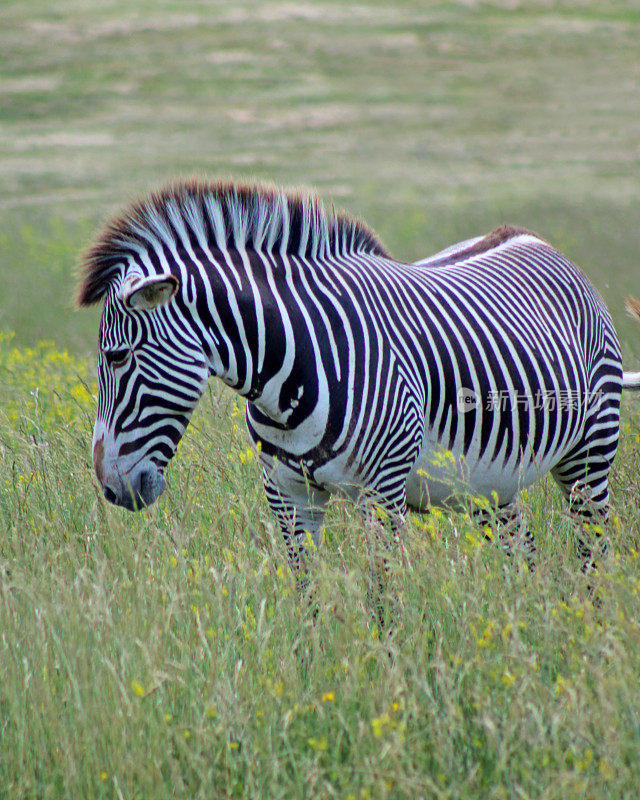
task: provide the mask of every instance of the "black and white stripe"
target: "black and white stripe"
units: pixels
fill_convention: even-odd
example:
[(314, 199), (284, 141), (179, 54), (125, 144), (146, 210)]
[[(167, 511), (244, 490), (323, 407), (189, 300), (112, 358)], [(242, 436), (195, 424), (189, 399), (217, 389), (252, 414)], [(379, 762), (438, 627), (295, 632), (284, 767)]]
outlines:
[[(209, 374), (217, 376), (247, 399), (247, 424), (253, 442), (260, 442), (267, 496), (296, 560), (300, 541), (308, 532), (317, 540), (329, 495), (337, 491), (379, 503), (397, 525), (408, 508), (447, 503), (470, 493), (488, 498), (521, 527), (516, 501), (519, 491), (550, 470), (577, 514), (607, 513), (607, 477), (617, 447), (622, 376), (620, 349), (610, 315), (589, 280), (567, 258), (534, 234), (510, 227), (459, 244), (412, 266), (392, 260), (364, 224), (326, 213), (316, 198), (245, 185), (182, 183), (139, 202), (107, 227), (86, 257), (80, 305), (106, 297), (100, 333), (100, 390), (94, 449), (95, 466), (110, 499), (127, 506), (125, 495), (151, 503), (163, 488), (162, 470), (171, 458)], [(158, 473), (134, 473), (151, 461)]]

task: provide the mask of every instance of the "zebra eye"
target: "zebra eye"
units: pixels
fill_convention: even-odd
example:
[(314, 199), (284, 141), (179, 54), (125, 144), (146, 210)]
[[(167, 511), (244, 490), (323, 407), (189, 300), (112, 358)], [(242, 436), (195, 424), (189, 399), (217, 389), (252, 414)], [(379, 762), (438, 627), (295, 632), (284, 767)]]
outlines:
[(102, 354), (108, 366), (112, 368), (117, 368), (123, 366), (128, 359), (131, 351), (126, 348), (119, 349), (104, 351)]

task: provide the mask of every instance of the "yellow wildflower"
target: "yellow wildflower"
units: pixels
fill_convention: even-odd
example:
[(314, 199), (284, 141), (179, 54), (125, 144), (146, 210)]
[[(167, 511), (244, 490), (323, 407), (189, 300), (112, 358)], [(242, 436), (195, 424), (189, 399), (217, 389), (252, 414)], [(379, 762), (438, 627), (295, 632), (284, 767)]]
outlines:
[(387, 712), (382, 714), (382, 715), (371, 720), (371, 726), (375, 737), (380, 738), (389, 726), (391, 722), (391, 718)]
[(249, 463), (254, 459), (254, 451), (251, 447), (247, 447), (245, 450), (241, 451), (239, 458), (242, 464)]
[(312, 737), (307, 740), (309, 745), (312, 749), (322, 752), (328, 750), (328, 743), (327, 738), (328, 737), (324, 736), (318, 739)]
[(508, 687), (512, 686), (516, 679), (514, 675), (510, 673), (508, 669), (505, 669), (501, 679), (503, 684)]
[(602, 777), (605, 781), (609, 781), (613, 779), (614, 775), (613, 770), (610, 763), (606, 757), (600, 760), (598, 766), (599, 771)]

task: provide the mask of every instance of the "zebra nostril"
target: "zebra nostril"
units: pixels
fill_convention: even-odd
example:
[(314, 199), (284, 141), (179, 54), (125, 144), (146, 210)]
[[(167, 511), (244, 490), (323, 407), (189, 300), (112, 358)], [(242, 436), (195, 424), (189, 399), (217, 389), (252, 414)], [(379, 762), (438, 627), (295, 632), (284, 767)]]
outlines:
[(103, 492), (104, 496), (107, 501), (113, 504), (117, 504), (117, 496), (115, 492), (109, 487), (104, 487)]

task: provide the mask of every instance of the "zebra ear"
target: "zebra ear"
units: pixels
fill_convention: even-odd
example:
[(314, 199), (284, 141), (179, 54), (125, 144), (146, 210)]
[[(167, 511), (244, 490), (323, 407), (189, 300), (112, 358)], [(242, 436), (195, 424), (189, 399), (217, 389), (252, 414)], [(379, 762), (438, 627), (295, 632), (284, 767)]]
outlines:
[(167, 274), (144, 278), (136, 276), (126, 279), (122, 291), (121, 298), (126, 308), (138, 310), (149, 310), (168, 303), (175, 295), (179, 288), (179, 281), (174, 275)]

